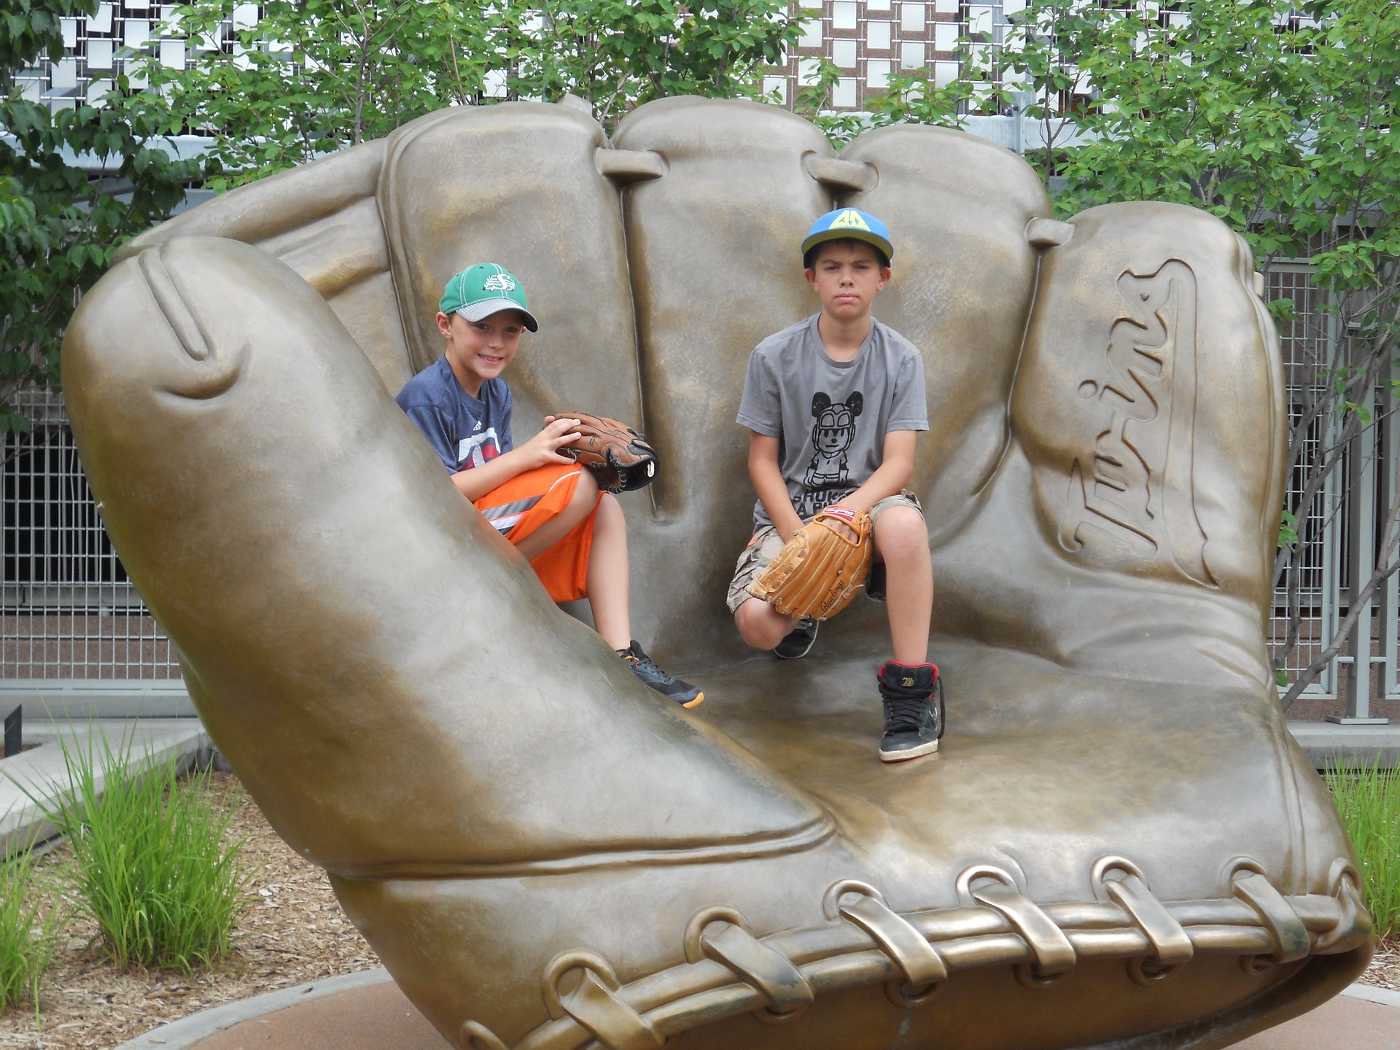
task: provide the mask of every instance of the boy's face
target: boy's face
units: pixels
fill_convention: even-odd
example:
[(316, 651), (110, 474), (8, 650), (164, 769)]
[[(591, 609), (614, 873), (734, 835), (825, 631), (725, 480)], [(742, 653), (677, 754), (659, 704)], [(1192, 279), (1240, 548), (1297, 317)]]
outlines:
[(500, 375), (513, 358), (518, 348), (521, 335), (525, 329), (523, 318), (517, 310), (503, 310), (476, 322), (469, 321), (459, 314), (446, 315), (440, 312), (436, 316), (437, 325), (447, 342), (445, 353), (455, 373), (474, 395), (479, 389), (481, 384)]
[(881, 266), (879, 257), (873, 246), (856, 241), (837, 241), (818, 246), (813, 267), (804, 271), (808, 283), (819, 296), (824, 313), (838, 320), (847, 321), (857, 320), (869, 312), (875, 296), (887, 284), (891, 274), (890, 268)]

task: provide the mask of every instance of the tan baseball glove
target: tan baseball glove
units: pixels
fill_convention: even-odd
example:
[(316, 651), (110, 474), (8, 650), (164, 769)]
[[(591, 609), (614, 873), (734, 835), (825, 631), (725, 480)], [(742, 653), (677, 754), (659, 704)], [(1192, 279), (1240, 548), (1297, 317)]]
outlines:
[(642, 435), (628, 425), (615, 419), (574, 410), (555, 412), (554, 418), (578, 418), (580, 438), (573, 444), (559, 448), (560, 454), (570, 457), (591, 471), (601, 490), (614, 493), (639, 489), (651, 483), (655, 476), (657, 459), (655, 451)]
[(784, 615), (826, 620), (845, 609), (864, 584), (869, 572), (872, 558), (872, 520), (869, 514), (838, 506), (821, 511), (790, 538), (778, 556), (749, 586), (750, 594), (771, 604), (776, 611)]

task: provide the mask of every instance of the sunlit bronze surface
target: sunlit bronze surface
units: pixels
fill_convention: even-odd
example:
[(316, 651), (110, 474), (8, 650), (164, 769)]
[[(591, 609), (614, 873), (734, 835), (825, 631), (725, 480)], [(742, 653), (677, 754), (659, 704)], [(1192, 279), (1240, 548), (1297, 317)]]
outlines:
[[(526, 103), (439, 112), (379, 141), (226, 195), (148, 233), (82, 303), (64, 349), (65, 386), (84, 462), (123, 561), (183, 653), (190, 690), (211, 733), (284, 838), (328, 870), (341, 901), (413, 1001), (447, 1037), (474, 1048), (802, 1048), (1217, 1048), (1318, 1004), (1362, 970), (1371, 948), (1355, 870), (1324, 790), (1284, 729), (1264, 651), (1285, 426), (1278, 349), (1241, 240), (1211, 216), (1179, 206), (1128, 203), (1055, 222), (1035, 175), (1014, 155), (955, 131), (910, 127), (872, 132), (834, 158), (819, 131), (785, 111), (746, 103), (671, 99), (640, 108), (608, 143), (595, 123), (567, 109)], [(941, 756), (891, 768), (877, 761), (876, 664), (888, 655), (882, 608), (865, 602), (825, 628), (814, 656), (793, 665), (743, 653), (724, 609), (725, 584), (750, 522), (743, 434), (733, 421), (748, 352), (760, 337), (814, 310), (795, 248), (803, 228), (835, 203), (854, 203), (887, 219), (899, 243), (895, 279), (876, 312), (924, 350), (932, 430), (920, 443), (917, 490), (928, 509), (938, 590), (933, 654), (947, 676), (950, 729)], [(659, 703), (591, 631), (553, 607), (524, 562), (460, 498), (389, 394), (440, 351), (431, 316), (444, 278), (480, 258), (500, 261), (525, 279), (542, 326), (511, 367), (520, 435), (562, 402), (642, 423), (665, 464), (657, 485), (628, 498), (637, 638), (706, 688), (699, 718)]]

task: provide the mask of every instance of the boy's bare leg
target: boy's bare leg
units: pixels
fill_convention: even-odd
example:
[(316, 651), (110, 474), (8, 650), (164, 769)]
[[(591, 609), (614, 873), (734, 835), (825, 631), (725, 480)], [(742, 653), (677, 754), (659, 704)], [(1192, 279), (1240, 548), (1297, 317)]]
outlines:
[(875, 527), (875, 545), (886, 565), (886, 602), (891, 634), (894, 661), (904, 664), (928, 663), (928, 642), (931, 623), (933, 581), (926, 523), (921, 514), (911, 508), (896, 506), (884, 510), (877, 519)]
[(588, 471), (582, 469), (573, 495), (568, 504), (554, 517), (517, 545), (517, 549), (528, 559), (532, 560), (559, 541), (588, 516), (597, 501), (598, 493), (597, 483)]
[(774, 649), (793, 629), (797, 618), (780, 615), (766, 602), (756, 598), (749, 598), (735, 612), (736, 625), (745, 643), (756, 649), (767, 651)]
[(616, 497), (605, 493), (598, 502), (587, 576), (588, 595), (596, 629), (609, 646), (617, 650), (627, 649), (631, 643), (630, 618), (630, 584), (626, 525), (623, 511)]

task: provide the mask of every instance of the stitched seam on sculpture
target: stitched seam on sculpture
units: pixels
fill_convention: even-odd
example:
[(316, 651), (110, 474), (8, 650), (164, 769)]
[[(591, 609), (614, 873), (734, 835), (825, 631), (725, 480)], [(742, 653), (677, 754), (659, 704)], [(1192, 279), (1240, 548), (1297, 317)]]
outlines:
[[(664, 1037), (713, 1021), (766, 1006), (763, 990), (751, 984), (735, 984), (731, 970), (708, 961), (669, 968), (622, 986), (613, 997), (617, 1009), (632, 1011)], [(991, 907), (913, 912), (902, 915), (936, 946), (951, 973), (1034, 962), (1034, 948), (1015, 932), (1015, 925)], [(835, 931), (832, 926), (807, 928), (762, 938), (760, 942), (787, 956), (817, 994), (903, 978), (897, 962), (877, 947), (868, 934), (847, 945), (802, 951), (802, 942), (828, 938)], [(1196, 952), (1234, 954), (1251, 957), (1271, 954), (1277, 943), (1276, 935), (1247, 902), (1237, 897), (1161, 903), (1186, 931)], [(1065, 934), (1079, 958), (1134, 960), (1156, 956), (1156, 946), (1137, 925), (1131, 911), (1118, 905), (1064, 903), (1041, 906), (1044, 912)], [(1342, 897), (1306, 896), (1282, 897), (1309, 935), (1311, 951), (1325, 937), (1331, 937), (1348, 918)], [(584, 1028), (568, 1018), (545, 1023), (516, 1044), (516, 1050), (576, 1050), (594, 1037)], [(1359, 914), (1334, 950), (1350, 950), (1348, 939), (1364, 939), (1370, 932), (1369, 918), (1358, 905)], [(939, 923), (952, 930), (972, 916), (981, 917), (986, 928), (970, 936), (940, 936)], [(850, 923), (843, 932), (859, 929)]]
[(529, 860), (506, 860), (490, 863), (432, 862), (386, 862), (374, 865), (339, 865), (329, 860), (324, 864), (333, 876), (345, 879), (403, 879), (452, 877), (467, 878), (486, 878), (546, 876), (621, 867), (682, 865), (757, 858), (775, 854), (800, 852), (819, 846), (834, 834), (835, 828), (828, 818), (822, 817), (794, 831), (768, 836), (670, 849), (620, 849)]

